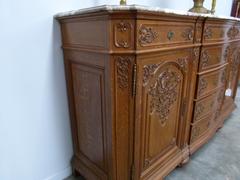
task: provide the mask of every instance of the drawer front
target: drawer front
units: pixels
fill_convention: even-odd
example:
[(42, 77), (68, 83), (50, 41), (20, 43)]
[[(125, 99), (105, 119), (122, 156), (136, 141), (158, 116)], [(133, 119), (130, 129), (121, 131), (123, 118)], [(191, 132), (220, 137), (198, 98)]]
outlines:
[(220, 87), (225, 84), (226, 78), (226, 66), (225, 66), (220, 69), (209, 73), (198, 75), (198, 83), (197, 94), (197, 98), (208, 94), (212, 91), (219, 87)]
[(148, 21), (142, 20), (137, 22), (137, 49), (145, 49), (154, 47), (158, 48), (161, 47), (174, 45), (179, 44), (191, 44), (193, 43), (194, 31), (194, 24), (192, 23), (175, 22), (157, 21)]
[(223, 45), (218, 46), (214, 45), (216, 46), (204, 47), (202, 49), (200, 61), (199, 70), (200, 72), (206, 70), (210, 69), (217, 66), (221, 65), (227, 62), (228, 55), (229, 53), (230, 47), (229, 45), (221, 46)]
[(227, 40), (238, 39), (240, 38), (240, 34), (239, 32), (240, 28), (239, 25), (236, 24), (216, 23), (207, 22), (204, 27), (203, 36), (203, 42), (205, 43), (209, 43), (214, 42)]
[(209, 116), (205, 118), (198, 122), (193, 125), (191, 125), (191, 132), (190, 143), (192, 143), (196, 140), (207, 131), (210, 125), (211, 117), (209, 117)]
[(203, 118), (211, 112), (213, 111), (216, 105), (217, 95), (217, 93), (215, 93), (207, 97), (195, 102), (194, 109), (194, 115), (193, 122), (195, 122)]

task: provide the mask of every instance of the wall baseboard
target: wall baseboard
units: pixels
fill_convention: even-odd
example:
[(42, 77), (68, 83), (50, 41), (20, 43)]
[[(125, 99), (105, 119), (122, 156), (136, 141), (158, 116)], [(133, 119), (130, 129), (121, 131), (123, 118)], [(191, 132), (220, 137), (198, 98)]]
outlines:
[(72, 174), (72, 169), (70, 165), (69, 167), (68, 167), (64, 169), (59, 172), (58, 172), (53, 175), (52, 175), (49, 177), (43, 180), (63, 180), (68, 177)]

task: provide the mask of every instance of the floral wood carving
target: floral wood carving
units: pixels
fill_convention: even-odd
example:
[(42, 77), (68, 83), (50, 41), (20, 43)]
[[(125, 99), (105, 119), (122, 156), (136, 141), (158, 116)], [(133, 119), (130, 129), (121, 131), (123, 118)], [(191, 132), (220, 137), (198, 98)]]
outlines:
[(148, 44), (153, 42), (157, 37), (157, 35), (158, 37), (157, 32), (153, 31), (152, 27), (150, 27), (142, 26), (139, 30), (139, 41), (140, 45)]
[(195, 126), (192, 130), (191, 137), (191, 142), (192, 142), (200, 135), (201, 129), (199, 126)]
[(207, 49), (203, 50), (202, 54), (201, 63), (201, 67), (206, 67), (208, 65), (209, 59), (210, 58), (207, 50), (205, 50)]
[(208, 27), (207, 26), (204, 30), (204, 34), (203, 35), (204, 39), (208, 39), (212, 38), (212, 29)]
[(127, 88), (129, 83), (129, 68), (131, 61), (129, 57), (117, 57), (116, 66), (117, 64), (117, 80), (119, 88), (122, 89)]
[(186, 40), (193, 40), (193, 28), (189, 28), (185, 29), (183, 33), (182, 32), (182, 37)]
[(239, 66), (240, 60), (240, 53), (238, 49), (239, 48), (235, 48), (233, 51), (233, 54), (231, 60), (231, 70), (233, 74), (234, 77), (238, 75), (237, 74)]
[(199, 86), (198, 89), (198, 95), (201, 95), (205, 89), (206, 89), (208, 84), (206, 80), (204, 78), (200, 78), (198, 86)]
[(224, 70), (221, 75), (221, 83), (224, 84), (225, 84), (226, 80), (226, 70)]
[(230, 46), (226, 46), (228, 47), (225, 49), (223, 57), (224, 57), (224, 60), (226, 63), (229, 56), (230, 50)]
[(195, 119), (195, 120), (199, 118), (203, 112), (204, 110), (205, 109), (203, 104), (201, 103), (199, 103), (196, 107), (194, 113), (195, 117), (194, 115)]
[[(130, 46), (130, 42), (128, 41), (130, 41), (129, 37), (131, 36), (131, 24), (127, 22), (123, 22), (123, 21), (121, 22), (117, 24), (116, 23), (115, 38), (115, 45), (116, 47), (125, 48), (129, 48)], [(122, 34), (126, 34), (128, 35), (123, 38)], [(126, 38), (127, 37), (129, 38)]]
[(239, 33), (239, 29), (234, 26), (233, 26), (228, 30), (227, 35), (230, 39), (231, 39), (235, 38)]
[(177, 90), (178, 86), (181, 81), (181, 79), (180, 75), (176, 72), (170, 69), (167, 69), (161, 73), (154, 84), (150, 86), (149, 91), (149, 95), (151, 96), (150, 107), (150, 112), (152, 113), (156, 113), (159, 117), (162, 126), (164, 126), (165, 125), (168, 118), (170, 112), (170, 108), (177, 99), (178, 94)]
[(198, 62), (199, 56), (199, 48), (194, 48), (193, 50), (193, 54), (194, 58), (193, 59), (195, 64), (199, 63)]
[(181, 69), (185, 72), (187, 71), (188, 59), (187, 57), (183, 58), (180, 58), (177, 60), (179, 65), (180, 65)]
[(150, 77), (153, 75), (156, 70), (160, 65), (158, 64), (152, 64), (150, 65), (145, 65), (143, 69), (143, 85), (146, 86), (148, 82)]

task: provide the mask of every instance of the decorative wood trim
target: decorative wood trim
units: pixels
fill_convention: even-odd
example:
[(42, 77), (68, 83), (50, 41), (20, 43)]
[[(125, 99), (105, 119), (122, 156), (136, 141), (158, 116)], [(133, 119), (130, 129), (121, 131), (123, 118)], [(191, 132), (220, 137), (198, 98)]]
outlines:
[(158, 36), (157, 32), (153, 31), (153, 28), (151, 27), (141, 26), (139, 30), (139, 38), (138, 40), (140, 45), (149, 44), (153, 42), (157, 37)]
[(116, 61), (117, 71), (117, 78), (118, 86), (120, 89), (124, 89), (128, 87), (129, 83), (129, 68), (131, 61), (129, 57), (119, 57), (121, 56), (117, 57)]
[(198, 95), (201, 95), (205, 89), (206, 89), (208, 84), (206, 80), (204, 78), (200, 78), (199, 80), (199, 84), (197, 85), (199, 85), (198, 90)]
[(150, 77), (153, 75), (156, 70), (160, 65), (161, 64), (152, 64), (150, 65), (145, 65), (143, 69), (143, 86), (146, 86), (148, 82)]
[(203, 35), (204, 39), (211, 39), (212, 37), (212, 29), (210, 27), (206, 27), (204, 30), (204, 31)]
[(234, 39), (239, 33), (239, 29), (234, 26), (233, 26), (228, 30), (227, 35), (230, 39)]
[(195, 119), (195, 120), (199, 118), (205, 109), (204, 105), (202, 103), (198, 103), (195, 108), (194, 114), (195, 116), (194, 115)]
[(157, 79), (155, 83), (150, 86), (149, 90), (148, 90), (151, 97), (150, 106), (150, 112), (152, 113), (156, 113), (159, 117), (162, 126), (164, 126), (165, 125), (168, 118), (168, 116), (170, 112), (170, 108), (172, 105), (177, 99), (178, 92), (177, 91), (177, 87), (178, 85), (181, 81), (181, 77), (174, 71), (168, 68), (160, 74)]
[(193, 40), (193, 32), (194, 34), (193, 30), (194, 32), (193, 28), (188, 28), (184, 30), (182, 34), (182, 36), (185, 40), (189, 40), (189, 41)]
[(202, 52), (201, 62), (199, 63), (201, 63), (201, 67), (207, 67), (208, 65), (209, 60), (210, 56), (209, 55), (208, 50), (204, 49)]
[(115, 23), (114, 37), (115, 35), (114, 40), (114, 45), (118, 48), (126, 48), (124, 49), (130, 48), (131, 44), (131, 35), (132, 27), (131, 23), (123, 21), (120, 22), (116, 24)]
[(184, 72), (187, 72), (188, 66), (188, 57), (184, 57), (186, 58), (179, 58), (177, 61), (181, 68)]

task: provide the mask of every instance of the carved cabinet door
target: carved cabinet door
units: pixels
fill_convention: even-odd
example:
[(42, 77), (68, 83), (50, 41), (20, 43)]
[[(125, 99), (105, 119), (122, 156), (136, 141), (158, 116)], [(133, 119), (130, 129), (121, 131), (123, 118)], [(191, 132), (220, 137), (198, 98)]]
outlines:
[(137, 84), (135, 120), (135, 143), (134, 156), (135, 176), (138, 176), (132, 179), (150, 179), (155, 178), (159, 179), (160, 176), (156, 176), (157, 169), (162, 166), (175, 156), (177, 158), (179, 153), (181, 152), (181, 146), (183, 138), (183, 130), (187, 120), (186, 109), (188, 102), (187, 98), (190, 92), (189, 87), (189, 81), (192, 64), (194, 64), (192, 49), (186, 49), (186, 50), (166, 52), (160, 54), (150, 55), (144, 55), (137, 57)]

